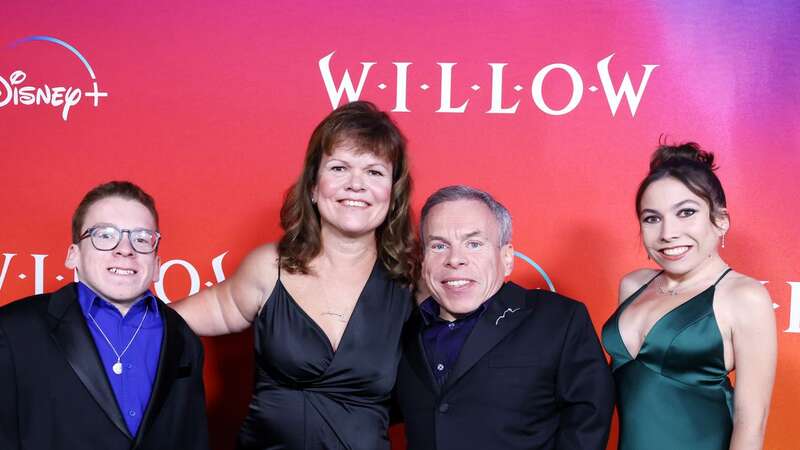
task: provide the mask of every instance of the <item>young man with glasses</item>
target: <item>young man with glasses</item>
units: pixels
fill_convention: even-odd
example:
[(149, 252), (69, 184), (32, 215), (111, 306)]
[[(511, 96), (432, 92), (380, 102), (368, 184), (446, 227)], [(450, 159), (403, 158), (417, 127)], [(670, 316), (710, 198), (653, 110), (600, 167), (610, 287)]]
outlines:
[(0, 449), (59, 449), (94, 448), (107, 450), (124, 449), (208, 449), (207, 425), (202, 378), (203, 352), (201, 343), (179, 316), (155, 297), (148, 288), (159, 276), (159, 246), (158, 216), (152, 197), (131, 182), (115, 181), (98, 186), (86, 194), (73, 215), (71, 244), (67, 253), (66, 266), (77, 271), (79, 282), (70, 284), (55, 292), (23, 299), (0, 308), (0, 406)]

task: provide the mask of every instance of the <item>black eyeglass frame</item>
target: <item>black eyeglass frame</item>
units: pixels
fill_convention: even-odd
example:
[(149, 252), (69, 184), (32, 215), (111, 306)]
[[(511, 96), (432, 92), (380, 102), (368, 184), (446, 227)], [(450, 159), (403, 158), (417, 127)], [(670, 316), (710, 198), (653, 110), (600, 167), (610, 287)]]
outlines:
[[(93, 239), (89, 239), (95, 249), (99, 251), (112, 251), (116, 249), (122, 241), (126, 232), (128, 233), (128, 239), (132, 249), (139, 254), (151, 254), (157, 251), (162, 238), (159, 232), (145, 228), (125, 229), (121, 229), (112, 224), (98, 224), (88, 228), (79, 238), (78, 242), (91, 237), (94, 231), (101, 228), (113, 228), (119, 231), (119, 239), (113, 247), (108, 249), (102, 249), (98, 248)], [(146, 231), (155, 234), (155, 243), (152, 250), (148, 252), (144, 252), (137, 249), (131, 238), (131, 232)]]

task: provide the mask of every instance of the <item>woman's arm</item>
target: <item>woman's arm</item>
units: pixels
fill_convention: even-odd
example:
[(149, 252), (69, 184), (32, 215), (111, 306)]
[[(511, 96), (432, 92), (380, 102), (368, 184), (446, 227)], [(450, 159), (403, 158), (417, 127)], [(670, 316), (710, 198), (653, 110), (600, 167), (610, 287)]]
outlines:
[(268, 244), (255, 249), (246, 257), (233, 275), (221, 283), (170, 305), (180, 314), (197, 335), (210, 336), (234, 333), (244, 330), (252, 323), (266, 298), (272, 290), (277, 280), (277, 252), (274, 244)]
[(731, 336), (736, 373), (733, 432), (729, 450), (758, 450), (762, 449), (775, 373), (777, 352), (776, 331), (775, 318), (771, 299), (765, 288), (755, 280), (744, 277), (731, 286), (731, 295), (726, 295), (726, 304), (731, 320)]

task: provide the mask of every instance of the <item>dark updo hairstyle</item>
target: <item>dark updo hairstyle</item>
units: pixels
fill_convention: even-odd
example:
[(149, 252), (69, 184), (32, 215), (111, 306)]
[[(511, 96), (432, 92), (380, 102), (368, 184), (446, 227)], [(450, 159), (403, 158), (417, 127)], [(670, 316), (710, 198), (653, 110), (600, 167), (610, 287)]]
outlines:
[(701, 149), (699, 145), (693, 142), (676, 145), (668, 145), (662, 141), (651, 158), (649, 174), (640, 183), (636, 196), (636, 212), (638, 217), (641, 212), (641, 202), (644, 191), (654, 182), (664, 178), (671, 177), (679, 181), (688, 189), (696, 195), (706, 201), (709, 206), (710, 221), (717, 226), (718, 220), (727, 216), (726, 207), (726, 197), (720, 181), (714, 172), (717, 168), (714, 162), (714, 154)]
[(316, 184), (323, 153), (330, 156), (337, 145), (346, 142), (353, 144), (356, 152), (370, 153), (391, 163), (393, 167), (391, 197), (386, 218), (376, 230), (378, 257), (392, 278), (411, 284), (417, 281), (420, 269), (416, 236), (412, 226), (410, 203), (412, 184), (406, 152), (406, 139), (391, 118), (372, 103), (365, 101), (356, 101), (341, 106), (330, 113), (316, 128), (310, 138), (301, 175), (294, 185), (288, 190), (280, 213), (280, 220), (284, 233), (278, 244), (281, 267), (291, 273), (309, 273), (308, 263), (321, 252), (322, 247), (319, 212), (311, 200), (311, 194)]

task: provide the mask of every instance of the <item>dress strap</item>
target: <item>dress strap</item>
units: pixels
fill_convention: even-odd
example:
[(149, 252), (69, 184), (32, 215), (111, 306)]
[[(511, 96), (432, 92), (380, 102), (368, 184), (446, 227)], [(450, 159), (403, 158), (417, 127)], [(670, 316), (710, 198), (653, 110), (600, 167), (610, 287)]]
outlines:
[(278, 265), (277, 263), (278, 269), (278, 275), (277, 280), (280, 281), (281, 271), (281, 259), (279, 255), (278, 260)]
[(728, 267), (716, 281), (713, 285), (715, 287), (728, 273), (732, 271), (732, 268)]
[(644, 290), (650, 284), (659, 276), (665, 271), (663, 270), (661, 270), (648, 281), (640, 288), (640, 290)]
[(654, 280), (664, 272), (665, 271), (661, 270), (649, 280), (638, 288), (638, 289), (625, 300), (625, 303), (629, 302), (639, 296), (652, 282)]

